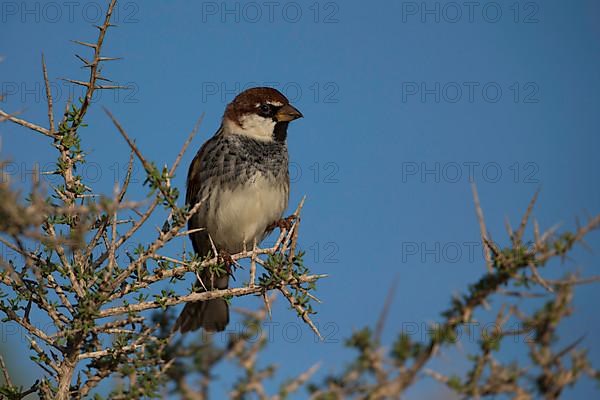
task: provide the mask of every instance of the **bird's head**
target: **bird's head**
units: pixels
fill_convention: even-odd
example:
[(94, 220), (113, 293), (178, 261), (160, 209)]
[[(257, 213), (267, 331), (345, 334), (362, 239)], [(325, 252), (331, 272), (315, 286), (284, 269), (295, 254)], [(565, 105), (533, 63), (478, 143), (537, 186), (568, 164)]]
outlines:
[(238, 134), (265, 141), (285, 141), (287, 134), (287, 128), (290, 121), (303, 117), (302, 113), (290, 104), (287, 98), (277, 90), (269, 87), (257, 87), (246, 90), (239, 94), (235, 98), (226, 108), (223, 118), (223, 128), (225, 134)]

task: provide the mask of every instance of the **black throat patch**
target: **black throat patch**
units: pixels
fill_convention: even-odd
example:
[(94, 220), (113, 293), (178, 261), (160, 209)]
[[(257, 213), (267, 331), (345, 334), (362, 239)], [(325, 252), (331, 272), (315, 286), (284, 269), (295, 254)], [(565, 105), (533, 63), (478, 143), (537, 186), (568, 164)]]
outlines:
[(275, 125), (274, 129), (273, 134), (275, 141), (281, 142), (285, 142), (285, 141), (287, 137), (287, 130), (289, 122), (290, 121), (285, 121), (283, 122), (277, 122)]

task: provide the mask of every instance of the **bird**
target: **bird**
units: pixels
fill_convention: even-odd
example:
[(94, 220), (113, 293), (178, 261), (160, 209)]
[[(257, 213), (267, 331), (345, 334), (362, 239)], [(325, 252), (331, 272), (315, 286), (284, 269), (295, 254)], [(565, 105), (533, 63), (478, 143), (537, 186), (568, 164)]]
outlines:
[[(287, 141), (288, 123), (304, 116), (280, 91), (269, 87), (254, 87), (241, 92), (226, 107), (220, 127), (214, 135), (202, 145), (189, 166), (186, 185), (186, 204), (191, 207), (201, 202), (198, 210), (188, 221), (189, 236), (195, 253), (202, 258), (209, 257), (215, 251), (228, 255), (237, 253), (261, 242), (281, 219), (288, 203), (290, 186)], [(184, 333), (202, 328), (207, 332), (222, 332), (229, 322), (229, 308), (226, 299), (221, 298), (186, 303), (174, 326), (174, 330)], [(200, 272), (196, 287), (201, 291), (229, 288), (230, 271), (219, 275), (205, 270)]]

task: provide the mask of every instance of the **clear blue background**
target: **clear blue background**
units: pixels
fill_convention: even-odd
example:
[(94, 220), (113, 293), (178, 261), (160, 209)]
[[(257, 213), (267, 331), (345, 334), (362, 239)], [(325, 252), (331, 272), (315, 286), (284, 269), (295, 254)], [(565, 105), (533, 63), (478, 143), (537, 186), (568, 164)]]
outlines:
[[(425, 324), (438, 320), (450, 297), (484, 274), (480, 245), (472, 258), (467, 249), (480, 238), (469, 185), (469, 164), (473, 170), (492, 239), (506, 244), (505, 219), (517, 224), (535, 190), (542, 189), (534, 215), (544, 230), (560, 222), (563, 229), (573, 229), (576, 220), (600, 212), (599, 109), (600, 101), (600, 3), (593, 0), (570, 2), (551, 0), (532, 2), (512, 1), (480, 2), (471, 15), (464, 3), (408, 2), (275, 2), (270, 15), (268, 5), (257, 3), (171, 1), (159, 2), (121, 2), (115, 17), (118, 28), (109, 30), (104, 55), (125, 58), (104, 65), (104, 76), (133, 89), (99, 95), (96, 101), (112, 111), (147, 156), (158, 164), (171, 163), (197, 118), (204, 112), (204, 123), (173, 184), (184, 188), (185, 169), (200, 145), (218, 128), (223, 109), (239, 90), (259, 84), (279, 87), (306, 116), (291, 125), (289, 139), (293, 180), (290, 209), (306, 194), (301, 239), (313, 271), (331, 275), (319, 285), (320, 304), (316, 318), (329, 340), (319, 343), (279, 298), (274, 311), (274, 330), (263, 362), (275, 361), (280, 367), (280, 379), (296, 374), (318, 361), (324, 361), (318, 376), (338, 370), (352, 356), (342, 345), (353, 330), (376, 322), (388, 290), (395, 278), (399, 282), (383, 338), (389, 344), (400, 330), (419, 326), (417, 335), (426, 336)], [(104, 2), (6, 2), (2, 3), (0, 31), (0, 80), (6, 97), (1, 108), (45, 125), (46, 115), (39, 55), (45, 53), (59, 113), (69, 95), (68, 86), (58, 78), (87, 79), (74, 53), (88, 56), (89, 50), (69, 42), (73, 39), (94, 41)], [(83, 171), (99, 192), (110, 193), (117, 177), (122, 180), (128, 154), (126, 146), (97, 103), (86, 117), (91, 127), (82, 131), (89, 164)], [(26, 188), (30, 183), (33, 164), (55, 161), (46, 139), (7, 123), (0, 125), (1, 157), (10, 159), (13, 179)], [(574, 314), (561, 329), (564, 344), (586, 335), (583, 343), (595, 365), (600, 364), (600, 324), (597, 286), (577, 288)], [(600, 247), (600, 236), (595, 232), (587, 239), (592, 251), (578, 250), (563, 264), (553, 264), (549, 276), (560, 277), (568, 267), (588, 276), (599, 273), (595, 253)], [(474, 343), (473, 339), (461, 350), (447, 351), (432, 365), (445, 373), (464, 369), (464, 357)], [(446, 398), (448, 392), (426, 379), (410, 391), (410, 398)], [(588, 399), (595, 394), (595, 384), (585, 378), (567, 397)], [(233, 378), (230, 367), (224, 366), (214, 393), (222, 393)], [(506, 361), (525, 358), (525, 347), (518, 343), (503, 356)], [(143, 197), (140, 169), (129, 197)], [(4, 326), (3, 344), (13, 346), (16, 333)], [(257, 299), (235, 299), (236, 306), (256, 306)], [(187, 293), (188, 282), (176, 286), (177, 292)], [(155, 233), (147, 231), (140, 240), (151, 240)], [(25, 362), (11, 365), (26, 370)], [(487, 322), (494, 314), (479, 316)], [(18, 341), (25, 352), (26, 339)]]

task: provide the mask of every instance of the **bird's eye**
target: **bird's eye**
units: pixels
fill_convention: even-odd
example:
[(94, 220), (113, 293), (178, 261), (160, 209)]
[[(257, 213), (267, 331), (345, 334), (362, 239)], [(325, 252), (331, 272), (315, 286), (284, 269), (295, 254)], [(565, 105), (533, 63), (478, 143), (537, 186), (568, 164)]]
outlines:
[(271, 110), (271, 109), (270, 105), (266, 104), (262, 104), (260, 107), (261, 114), (262, 113), (267, 115), (270, 114)]

